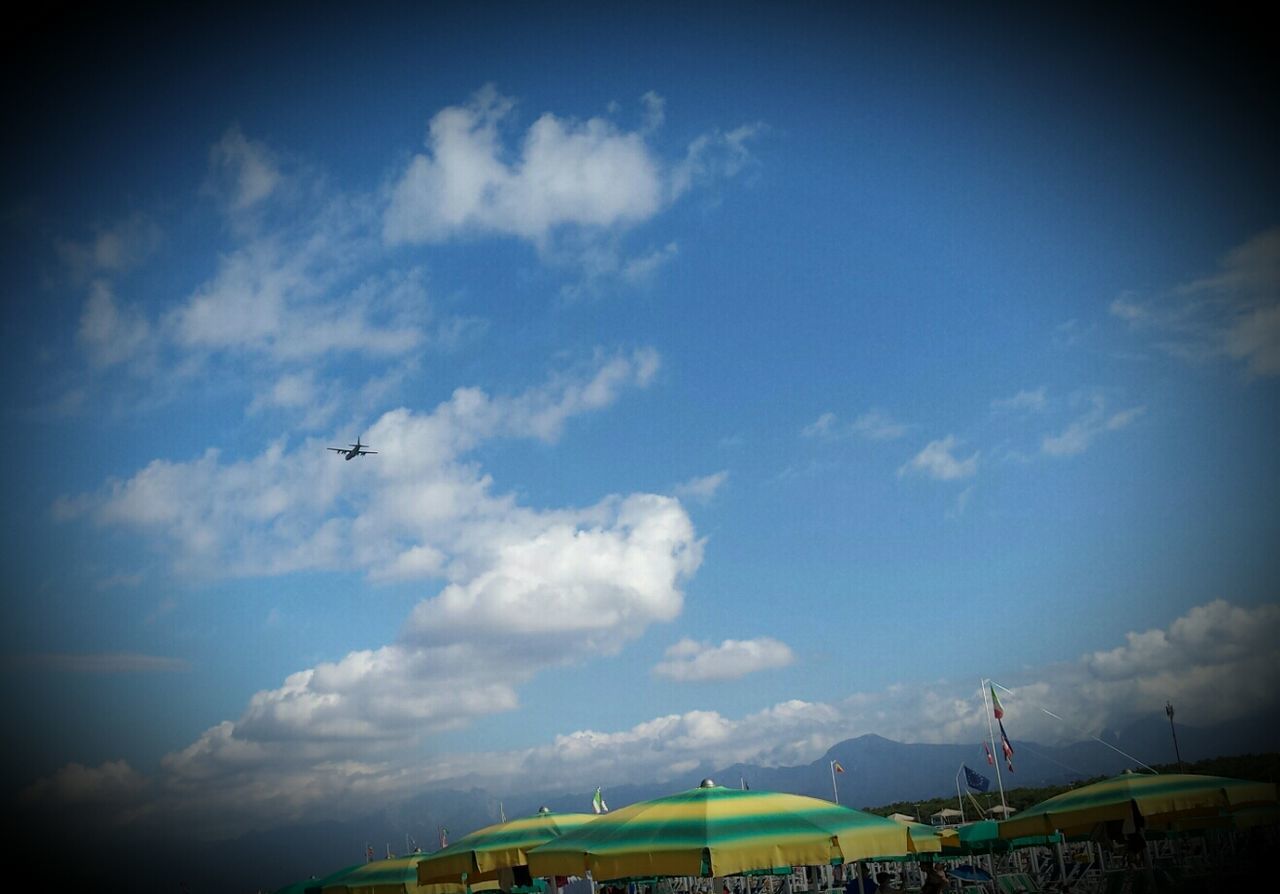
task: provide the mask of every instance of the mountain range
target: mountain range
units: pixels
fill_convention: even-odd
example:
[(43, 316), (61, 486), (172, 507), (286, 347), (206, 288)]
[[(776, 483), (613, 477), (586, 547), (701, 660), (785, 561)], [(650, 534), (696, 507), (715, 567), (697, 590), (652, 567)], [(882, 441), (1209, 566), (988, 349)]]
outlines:
[[(499, 803), (508, 818), (530, 815), (543, 805), (557, 812), (590, 812), (594, 786), (577, 792), (553, 791), (493, 792), (479, 787), (430, 790), (363, 816), (299, 823), (249, 833), (232, 840), (201, 842), (184, 839), (177, 829), (162, 839), (137, 840), (102, 837), (75, 848), (96, 890), (114, 890), (103, 882), (127, 867), (128, 882), (121, 890), (211, 892), (271, 890), (301, 878), (325, 874), (363, 860), (366, 847), (373, 845), (376, 854), (403, 853), (416, 845), (429, 852), (437, 847), (440, 827), (448, 828), (452, 838), (499, 820)], [(820, 758), (806, 765), (778, 767), (737, 764), (717, 767), (709, 763), (680, 778), (606, 788), (606, 799), (614, 808), (697, 786), (705, 776), (723, 785), (832, 798), (832, 760), (844, 768), (836, 778), (840, 803), (859, 808), (956, 795), (957, 777), (963, 764), (987, 776), (996, 790), (995, 768), (987, 765), (981, 743), (953, 744), (901, 743), (872, 734), (837, 742)], [(1014, 773), (1001, 767), (1004, 788), (1060, 784), (1152, 764), (1173, 764), (1177, 758), (1167, 717), (1153, 715), (1090, 739), (1059, 747), (1015, 740)], [(1273, 723), (1252, 718), (1209, 728), (1177, 726), (1178, 752), (1186, 762), (1218, 756), (1280, 750)], [(57, 847), (43, 856), (62, 865), (58, 872), (66, 877), (66, 847)], [(42, 848), (37, 842), (34, 855), (39, 862)]]

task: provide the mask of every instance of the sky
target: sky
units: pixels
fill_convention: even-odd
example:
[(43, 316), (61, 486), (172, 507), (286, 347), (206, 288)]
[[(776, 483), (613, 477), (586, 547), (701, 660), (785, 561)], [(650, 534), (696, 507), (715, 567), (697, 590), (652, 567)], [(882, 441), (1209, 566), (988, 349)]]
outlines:
[[(3, 172), (5, 385), (3, 707), (13, 729), (3, 766), (7, 791), (23, 800), (105, 810), (120, 826), (173, 823), (215, 838), (466, 781), (501, 791), (536, 781), (571, 792), (658, 778), (682, 789), (701, 762), (806, 763), (850, 735), (975, 744), (987, 733), (980, 680), (997, 681), (1013, 739), (1070, 742), (1172, 704), (1190, 726), (1275, 714), (1280, 633), (1277, 425), (1280, 415), (1280, 199), (1274, 62), (1248, 16), (1137, 21), (907, 4), (689, 5), (618, 11), (567, 3), (544, 9), (490, 5), (266, 8), (250, 13), (36, 19), (7, 120)], [(378, 453), (348, 461), (331, 450), (359, 439)]]

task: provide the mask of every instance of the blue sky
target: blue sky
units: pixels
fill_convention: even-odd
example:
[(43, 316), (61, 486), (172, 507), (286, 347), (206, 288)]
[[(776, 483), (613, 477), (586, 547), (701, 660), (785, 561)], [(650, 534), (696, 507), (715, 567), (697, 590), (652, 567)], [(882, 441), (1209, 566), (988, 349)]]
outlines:
[[(808, 762), (838, 739), (871, 731), (911, 741), (977, 741), (984, 729), (977, 680), (1001, 680), (1014, 738), (1070, 739), (1174, 701), (1192, 725), (1275, 708), (1277, 377), (1280, 373), (1280, 234), (1273, 92), (1246, 26), (949, 15), (927, 7), (687, 8), (623, 15), (567, 5), (553, 16), (492, 4), (444, 13), (391, 7), (370, 18), (348, 12), (86, 24), (80, 32), (38, 31), (37, 88), (14, 101), (5, 169), (6, 580), (5, 707), (27, 717), (5, 772), (11, 790), (112, 804), (137, 822), (192, 815), (219, 834), (465, 777), (500, 787), (531, 773), (568, 790), (681, 774), (700, 761)], [(325, 449), (360, 437), (380, 452), (348, 463)]]

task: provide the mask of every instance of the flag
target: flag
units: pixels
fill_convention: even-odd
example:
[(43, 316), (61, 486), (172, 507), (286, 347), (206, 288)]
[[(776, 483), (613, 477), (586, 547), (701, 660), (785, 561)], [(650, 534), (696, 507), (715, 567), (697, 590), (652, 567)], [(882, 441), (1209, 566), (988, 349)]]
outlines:
[(990, 780), (986, 777), (976, 772), (964, 765), (963, 768), (967, 784), (972, 789), (985, 792), (989, 789)]
[(990, 688), (993, 704), (993, 711), (995, 719), (1000, 720), (1003, 718), (1004, 714), (1003, 708), (997, 696), (993, 684)]
[(982, 743), (987, 763), (991, 766), (995, 767), (995, 759), (986, 741)]
[(448, 831), (446, 827), (441, 826), (439, 835), (440, 847), (442, 849), (448, 846)]
[(593, 810), (597, 814), (608, 812), (608, 808), (602, 796), (602, 791), (599, 786), (595, 792), (592, 803)]
[(372, 862), (374, 859), (374, 851), (373, 846), (369, 844), (366, 849), (366, 862)]
[(839, 773), (844, 773), (845, 771), (841, 764), (837, 761), (833, 761), (832, 764), (834, 772)]
[(1001, 730), (1001, 738), (1002, 748), (1006, 763), (1010, 772), (1014, 771), (1012, 760), (1014, 750), (1010, 743), (1001, 721), (998, 722)]

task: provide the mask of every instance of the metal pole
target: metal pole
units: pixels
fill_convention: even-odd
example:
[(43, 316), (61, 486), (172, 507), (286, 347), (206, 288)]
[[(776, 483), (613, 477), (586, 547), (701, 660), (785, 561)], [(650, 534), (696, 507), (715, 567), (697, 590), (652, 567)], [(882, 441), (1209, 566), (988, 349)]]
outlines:
[(1174, 725), (1174, 708), (1171, 703), (1167, 701), (1165, 708), (1166, 713), (1169, 719), (1179, 771), (1181, 775), (1184, 771), (1176, 734), (1176, 728)]
[(988, 726), (992, 760), (995, 766), (1002, 807), (1006, 808), (1005, 814), (1007, 817), (1007, 805), (1005, 797), (999, 763), (1000, 759), (995, 756), (994, 728), (992, 724), (992, 718), (991, 709), (987, 700), (987, 691), (986, 687), (989, 681), (985, 678), (981, 680), (981, 689)]
[(829, 765), (833, 788), (834, 803), (839, 804), (838, 791), (836, 780), (835, 767), (836, 761), (832, 760)]
[(960, 772), (964, 769), (964, 764), (958, 769), (955, 779), (956, 783), (957, 797), (962, 818), (962, 823), (966, 822), (964, 811), (963, 800), (961, 793), (959, 779)]

